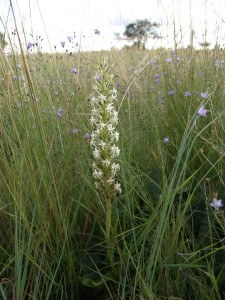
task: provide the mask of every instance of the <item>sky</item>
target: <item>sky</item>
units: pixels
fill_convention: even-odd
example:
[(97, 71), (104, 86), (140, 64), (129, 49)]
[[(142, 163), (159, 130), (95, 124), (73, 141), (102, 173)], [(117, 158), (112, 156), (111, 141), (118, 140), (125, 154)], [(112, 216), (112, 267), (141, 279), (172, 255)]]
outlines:
[[(72, 50), (81, 50), (85, 51), (111, 49), (112, 47), (120, 49), (125, 43), (131, 45), (131, 42), (116, 39), (114, 33), (119, 33), (123, 37), (123, 33), (127, 24), (138, 19), (148, 19), (160, 23), (159, 32), (163, 38), (159, 40), (148, 39), (147, 48), (165, 47), (174, 48), (174, 35), (179, 46), (187, 46), (190, 42), (190, 28), (194, 28), (194, 45), (197, 49), (200, 43), (206, 41), (210, 42), (212, 47), (217, 43), (222, 47), (225, 43), (225, 0), (11, 0), (20, 34), (23, 38), (24, 48), (28, 42), (34, 43), (32, 36), (41, 36), (42, 41), (41, 46), (43, 51), (54, 51), (54, 45), (58, 51), (64, 51), (60, 42), (65, 42), (65, 49)], [(1, 31), (7, 30), (9, 37), (15, 28), (10, 0), (0, 0), (1, 21), (0, 28)], [(72, 43), (68, 42), (68, 36), (73, 37)], [(99, 30), (101, 34), (95, 34), (95, 29)], [(16, 36), (13, 42), (17, 45)]]

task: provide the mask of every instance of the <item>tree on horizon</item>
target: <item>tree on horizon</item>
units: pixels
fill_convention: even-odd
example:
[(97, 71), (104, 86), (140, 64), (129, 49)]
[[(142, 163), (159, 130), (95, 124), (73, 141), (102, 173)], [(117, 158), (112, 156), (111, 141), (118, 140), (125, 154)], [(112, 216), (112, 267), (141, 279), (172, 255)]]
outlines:
[(126, 25), (125, 32), (122, 34), (127, 37), (128, 40), (134, 40), (134, 45), (139, 49), (145, 49), (148, 38), (158, 39), (162, 38), (158, 33), (157, 31), (160, 26), (160, 24), (156, 22), (152, 22), (152, 21), (146, 19), (140, 20), (139, 19), (134, 22), (130, 23)]

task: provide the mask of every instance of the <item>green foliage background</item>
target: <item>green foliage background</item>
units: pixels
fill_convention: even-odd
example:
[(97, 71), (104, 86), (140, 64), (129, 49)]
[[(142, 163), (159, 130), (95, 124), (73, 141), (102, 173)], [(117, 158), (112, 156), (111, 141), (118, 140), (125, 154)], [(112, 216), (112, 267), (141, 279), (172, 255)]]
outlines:
[[(225, 274), (224, 265), (224, 210), (214, 211), (210, 204), (214, 197), (224, 199), (224, 65), (217, 67), (214, 61), (224, 59), (224, 50), (206, 50), (180, 49), (176, 53), (163, 49), (155, 51), (140, 51), (129, 49), (119, 51), (83, 53), (61, 53), (47, 54), (40, 52), (33, 54), (29, 51), (23, 55), (15, 53), (1, 57), (0, 114), (0, 219), (1, 225), (0, 266), (0, 292), (2, 299), (199, 299), (223, 299)], [(121, 168), (118, 179), (122, 186), (122, 192), (113, 203), (112, 213), (113, 217), (111, 246), (105, 240), (105, 203), (95, 188), (91, 167), (93, 158), (89, 140), (83, 138), (86, 133), (91, 134), (89, 97), (91, 93), (98, 61), (107, 55), (118, 93), (120, 162)], [(202, 105), (208, 110), (207, 117), (201, 117), (196, 113)], [(59, 108), (64, 112), (61, 118), (56, 114)], [(70, 72), (74, 66), (78, 69), (77, 75)], [(107, 260), (107, 250), (111, 253), (112, 261)], [(209, 95), (206, 99), (200, 95), (205, 91)], [(166, 136), (170, 139), (168, 143), (162, 142)], [(192, 94), (185, 98), (186, 90)]]

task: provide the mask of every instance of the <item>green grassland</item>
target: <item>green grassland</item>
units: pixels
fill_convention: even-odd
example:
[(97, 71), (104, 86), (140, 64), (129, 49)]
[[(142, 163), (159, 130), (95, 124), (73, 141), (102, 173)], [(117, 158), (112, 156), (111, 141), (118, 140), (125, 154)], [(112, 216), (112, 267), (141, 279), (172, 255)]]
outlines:
[[(0, 76), (0, 280), (0, 299), (53, 299), (103, 300), (148, 299), (225, 299), (225, 219), (223, 207), (215, 210), (211, 205), (213, 198), (225, 200), (225, 69), (225, 51), (220, 49), (208, 50), (180, 49), (173, 52), (164, 49), (139, 51), (135, 49), (126, 49), (119, 51), (110, 51), (45, 54), (39, 51), (35, 54), (25, 50), (24, 54), (1, 55)], [(106, 239), (106, 198), (96, 188), (92, 172), (93, 154), (89, 136), (92, 131), (90, 97), (92, 93), (99, 61), (108, 56), (108, 62), (118, 94), (116, 105), (118, 120), (117, 130), (120, 134), (118, 144), (120, 151), (118, 159), (121, 168), (116, 177), (122, 188), (122, 192), (113, 198), (110, 231), (110, 238)], [(198, 114), (201, 107), (207, 110), (205, 117)], [(72, 72), (73, 67), (77, 69), (77, 73)]]

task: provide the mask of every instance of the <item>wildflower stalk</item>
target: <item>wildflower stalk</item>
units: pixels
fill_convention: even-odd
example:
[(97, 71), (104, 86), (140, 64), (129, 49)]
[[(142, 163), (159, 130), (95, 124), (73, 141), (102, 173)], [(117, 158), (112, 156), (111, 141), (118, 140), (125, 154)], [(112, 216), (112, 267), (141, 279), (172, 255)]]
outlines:
[(110, 72), (110, 70), (107, 65), (107, 61), (105, 59), (100, 62), (95, 79), (95, 84), (90, 102), (92, 106), (90, 121), (93, 127), (93, 130), (91, 136), (91, 146), (93, 150), (94, 161), (93, 164), (93, 176), (96, 180), (95, 184), (98, 190), (100, 191), (104, 198), (106, 207), (105, 230), (107, 245), (107, 255), (110, 261), (114, 261), (110, 252), (112, 238), (111, 236), (112, 214), (112, 201), (116, 193), (121, 193), (121, 187), (115, 178), (120, 167), (116, 159), (118, 158), (120, 150), (117, 146), (117, 143), (119, 138), (119, 134), (116, 130), (116, 126), (118, 122), (118, 113), (114, 107), (114, 103), (117, 99), (117, 92), (113, 86), (113, 76)]

